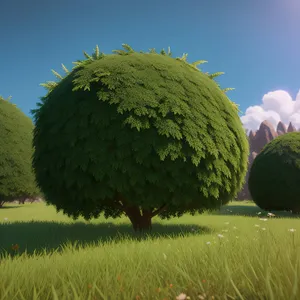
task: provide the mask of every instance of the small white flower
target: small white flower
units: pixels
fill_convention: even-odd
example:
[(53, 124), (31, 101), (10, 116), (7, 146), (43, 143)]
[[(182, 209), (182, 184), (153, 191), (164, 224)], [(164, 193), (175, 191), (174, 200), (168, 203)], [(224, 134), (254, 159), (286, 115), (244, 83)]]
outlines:
[(276, 214), (271, 213), (266, 214), (270, 217), (274, 217), (275, 215)]
[(178, 300), (185, 300), (190, 298), (186, 295), (187, 294), (182, 293), (180, 294), (175, 298)]
[(256, 227), (260, 227), (261, 226), (257, 224), (253, 225)]
[(287, 231), (294, 232), (297, 230), (292, 228), (291, 229), (287, 229), (289, 230)]
[(220, 238), (221, 238), (225, 237), (221, 234), (218, 234), (219, 239)]
[(212, 243), (209, 241), (205, 243), (208, 245), (210, 245)]
[(265, 218), (260, 218), (259, 220), (263, 221), (267, 221), (269, 219)]
[(267, 229), (265, 228), (260, 228), (264, 231)]
[(260, 212), (256, 213), (259, 215), (262, 213)]
[(3, 219), (6, 221), (9, 219), (6, 217)]
[(223, 224), (227, 225), (231, 223), (230, 222), (226, 222)]

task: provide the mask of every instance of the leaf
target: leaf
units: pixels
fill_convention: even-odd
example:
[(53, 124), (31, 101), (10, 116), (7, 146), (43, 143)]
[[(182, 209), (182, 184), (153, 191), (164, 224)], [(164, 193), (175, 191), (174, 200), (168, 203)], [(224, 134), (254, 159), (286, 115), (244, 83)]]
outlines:
[(161, 55), (166, 55), (166, 52), (163, 48), (160, 52)]
[(75, 65), (76, 68), (76, 66), (80, 66), (83, 62), (80, 60), (75, 61), (77, 62), (73, 62), (71, 63)]
[(61, 75), (54, 70), (53, 69), (51, 70), (54, 75), (59, 79), (62, 80), (63, 78)]
[(6, 99), (4, 99), (0, 94), (0, 100), (9, 101), (11, 100), (12, 96), (10, 96)]
[(234, 103), (236, 102), (230, 101), (233, 107), (240, 113), (241, 113), (243, 112), (239, 110), (239, 104)]
[(64, 64), (61, 64), (62, 67), (65, 72), (65, 73), (69, 73), (69, 71), (65, 66)]
[(57, 82), (51, 81), (47, 81), (46, 83), (42, 83), (39, 85), (44, 87), (49, 91), (53, 90), (58, 84)]
[(90, 90), (90, 86), (88, 82), (87, 84), (77, 84), (77, 85), (73, 87), (72, 91), (75, 91), (83, 89), (86, 90)]
[(196, 61), (190, 64), (195, 67), (196, 67), (201, 64), (209, 62), (205, 60), (199, 60), (197, 61)]
[(98, 45), (96, 45), (96, 47), (94, 51), (94, 55), (96, 59), (98, 59), (100, 55), (100, 53)]
[(235, 90), (235, 88), (226, 88), (222, 90), (225, 92), (226, 94), (226, 92), (231, 90)]
[(74, 65), (73, 70), (85, 65), (86, 65), (92, 62), (93, 60), (93, 59), (91, 60), (77, 60), (76, 62), (72, 62), (75, 66)]
[(187, 59), (188, 54), (187, 53), (183, 53), (182, 57), (176, 59), (183, 61), (186, 61)]
[(127, 44), (122, 44), (122, 47), (127, 51), (130, 53), (134, 53), (135, 51), (131, 48), (133, 47), (131, 47)]
[(92, 56), (91, 56), (87, 53), (84, 51), (83, 52), (84, 56), (89, 60), (93, 60)]
[(109, 72), (95, 72), (94, 74), (98, 77), (110, 76), (112, 74)]
[(53, 300), (59, 300), (58, 296), (53, 285), (51, 285), (52, 294), (53, 296)]
[(215, 73), (207, 75), (210, 77), (208, 78), (214, 79), (214, 78), (219, 76), (225, 74), (224, 72), (217, 72)]
[(128, 53), (126, 51), (122, 50), (112, 50), (113, 53), (120, 55), (127, 55)]

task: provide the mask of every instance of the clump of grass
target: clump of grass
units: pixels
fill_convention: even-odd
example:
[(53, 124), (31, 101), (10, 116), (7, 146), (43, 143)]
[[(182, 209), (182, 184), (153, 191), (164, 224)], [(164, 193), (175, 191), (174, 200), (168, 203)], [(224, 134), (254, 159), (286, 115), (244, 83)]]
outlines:
[[(0, 291), (1, 299), (94, 299), (133, 299), (138, 300), (147, 299), (175, 299), (179, 300), (196, 299), (300, 299), (298, 276), (300, 270), (299, 257), (300, 242), (299, 238), (300, 224), (298, 219), (278, 219), (257, 214), (255, 218), (236, 216), (224, 216), (208, 215), (192, 217), (188, 216), (163, 222), (161, 226), (176, 225), (184, 222), (189, 230), (181, 234), (165, 235), (150, 235), (137, 239), (132, 235), (119, 233), (119, 239), (96, 240), (85, 243), (70, 241), (60, 244), (60, 252), (49, 245), (43, 251), (32, 253), (23, 251), (25, 239), (16, 242), (10, 247), (14, 255), (2, 254), (0, 268)], [(57, 231), (49, 232), (49, 241), (54, 242), (54, 235), (61, 242), (63, 233), (55, 227)], [(202, 230), (204, 224), (211, 228), (211, 232)], [(5, 225), (8, 231), (13, 223)], [(72, 227), (69, 227), (69, 235), (73, 234)], [(87, 229), (81, 231), (82, 236), (89, 228), (87, 224)], [(116, 228), (123, 224), (115, 224)], [(38, 240), (34, 246), (38, 247)]]

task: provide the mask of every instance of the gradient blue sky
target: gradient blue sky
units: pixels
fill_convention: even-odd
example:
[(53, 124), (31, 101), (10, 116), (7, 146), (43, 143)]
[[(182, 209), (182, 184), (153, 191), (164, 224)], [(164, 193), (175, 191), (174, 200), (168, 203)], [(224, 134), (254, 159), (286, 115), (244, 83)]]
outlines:
[[(110, 53), (112, 49), (120, 49), (122, 43), (127, 43), (137, 50), (158, 49), (170, 47), (174, 55), (180, 56), (187, 51), (189, 61), (203, 59), (208, 61), (201, 70), (211, 72), (222, 71), (226, 73), (218, 79), (222, 87), (236, 87), (235, 91), (228, 92), (228, 96), (239, 105), (244, 113), (249, 106), (261, 105), (263, 96), (275, 90), (275, 94), (269, 94), (269, 108), (275, 110), (289, 101), (294, 110), (296, 96), (300, 88), (300, 0), (226, 0), (146, 1), (90, 1), (68, 0), (36, 1), (11, 0), (1, 1), (0, 8), (1, 13), (0, 24), (0, 95), (6, 98), (11, 95), (13, 101), (27, 114), (34, 108), (39, 97), (45, 94), (44, 88), (38, 85), (42, 82), (55, 79), (51, 72), (51, 68), (61, 73), (61, 62), (71, 69), (73, 61), (83, 58), (82, 51), (92, 52), (97, 43), (103, 52)], [(289, 93), (291, 99), (278, 99), (276, 90), (283, 90)], [(300, 93), (299, 95), (299, 124), (300, 128)]]

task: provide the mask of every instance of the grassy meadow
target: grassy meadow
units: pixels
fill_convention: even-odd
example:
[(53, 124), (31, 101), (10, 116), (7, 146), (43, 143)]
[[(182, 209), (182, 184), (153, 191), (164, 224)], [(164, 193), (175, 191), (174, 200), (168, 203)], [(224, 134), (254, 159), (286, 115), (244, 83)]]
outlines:
[(270, 217), (250, 202), (232, 202), (219, 211), (193, 216), (187, 215), (169, 220), (153, 219), (153, 232), (147, 235), (134, 234), (127, 218), (115, 219), (107, 219), (101, 218), (87, 222), (82, 219), (74, 221), (61, 213), (57, 213), (54, 207), (39, 203), (19, 205), (7, 203), (0, 211), (0, 300), (8, 299), (13, 300), (62, 300), (66, 299), (83, 300), (141, 300), (202, 299), (287, 300), (300, 299), (300, 219), (286, 212), (276, 213), (276, 217)]

